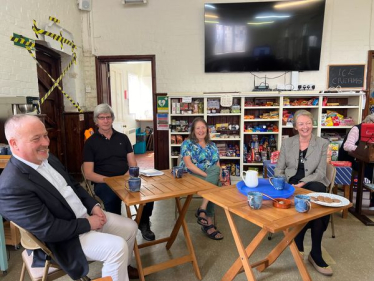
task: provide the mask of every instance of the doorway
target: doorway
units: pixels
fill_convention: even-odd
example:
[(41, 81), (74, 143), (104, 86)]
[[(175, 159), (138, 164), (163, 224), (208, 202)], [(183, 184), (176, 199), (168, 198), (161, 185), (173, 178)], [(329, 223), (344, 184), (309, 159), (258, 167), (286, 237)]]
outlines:
[(363, 117), (374, 113), (374, 51), (372, 50), (368, 52), (368, 60), (367, 67), (368, 71), (367, 78), (367, 87), (366, 87), (368, 92), (367, 97), (367, 102), (364, 111)]
[[(45, 127), (46, 127), (50, 141), (49, 150), (54, 155), (63, 163), (65, 163), (65, 156), (63, 146), (64, 142), (63, 125), (62, 115), (63, 111), (63, 95), (60, 90), (56, 87), (41, 106), (41, 112), (44, 116)], [(52, 77), (56, 80), (61, 75), (61, 58), (59, 54), (48, 48), (37, 44), (36, 47), (36, 59), (49, 74)], [(52, 80), (48, 76), (40, 67), (37, 67), (37, 73), (39, 93), (40, 100), (47, 93), (53, 84)], [(62, 84), (60, 81), (60, 86), (62, 89)]]
[[(102, 56), (96, 57), (96, 70), (98, 103), (107, 103), (111, 105), (115, 113), (117, 119), (113, 125), (115, 129), (128, 135), (133, 144), (136, 142), (136, 128), (140, 127), (143, 132), (148, 124), (154, 128), (155, 121), (153, 118), (151, 109), (155, 110), (156, 83), (155, 64), (155, 55), (145, 55), (143, 56)], [(156, 140), (153, 147), (154, 153), (146, 153), (147, 162), (153, 161), (153, 167), (158, 168), (155, 159), (157, 159), (157, 145)], [(146, 98), (145, 92), (149, 92), (149, 99)], [(137, 157), (141, 163), (144, 160), (139, 158), (140, 154)], [(139, 151), (136, 143), (135, 152)], [(140, 107), (138, 106), (139, 102), (144, 104)]]

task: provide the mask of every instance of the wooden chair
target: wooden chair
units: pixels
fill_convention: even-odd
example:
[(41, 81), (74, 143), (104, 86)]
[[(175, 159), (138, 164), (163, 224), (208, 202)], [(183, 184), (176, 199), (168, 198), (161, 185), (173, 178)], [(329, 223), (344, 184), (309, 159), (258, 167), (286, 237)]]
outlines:
[[(335, 185), (336, 169), (332, 164), (328, 163), (327, 162), (326, 172), (326, 176), (329, 180), (330, 181), (330, 185), (328, 187), (328, 191), (329, 193), (333, 193), (334, 185)], [(332, 234), (332, 238), (335, 238), (334, 218), (333, 214), (332, 213), (331, 218), (331, 224)]]
[(81, 172), (84, 180), (85, 186), (86, 191), (90, 194), (90, 196), (97, 200), (101, 204), (102, 208), (106, 208), (105, 207), (102, 200), (96, 195), (94, 191), (94, 187), (91, 181), (87, 179), (84, 173), (83, 164), (81, 166)]
[[(23, 228), (12, 222), (10, 223), (14, 224), (18, 228), (21, 234), (21, 245), (26, 249), (22, 252), (22, 256), (23, 264), (20, 277), (20, 281), (24, 281), (25, 273), (26, 269), (32, 281), (51, 281), (66, 275), (66, 272), (61, 269), (57, 264), (50, 262), (53, 258), (53, 254), (45, 244), (39, 240), (32, 234)], [(41, 249), (46, 255), (46, 259), (45, 264), (43, 268), (36, 268), (31, 267), (33, 259), (32, 255), (29, 256), (26, 250), (33, 250), (37, 249)], [(85, 281), (91, 280), (87, 277), (83, 277), (78, 280)]]

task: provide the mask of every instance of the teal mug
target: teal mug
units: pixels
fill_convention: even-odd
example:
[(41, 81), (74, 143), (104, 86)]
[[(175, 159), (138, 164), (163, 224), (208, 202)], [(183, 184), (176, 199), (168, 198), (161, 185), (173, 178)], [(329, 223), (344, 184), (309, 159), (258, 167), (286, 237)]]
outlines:
[(183, 172), (183, 167), (178, 166), (174, 166), (172, 169), (172, 173), (175, 178), (182, 178), (183, 174), (184, 170)]
[(130, 191), (131, 192), (138, 192), (140, 191), (141, 183), (141, 178), (131, 177), (130, 177), (128, 181), (127, 181), (125, 185), (126, 189)]
[(306, 195), (296, 195), (294, 198), (295, 207), (296, 211), (301, 213), (308, 212), (311, 208), (310, 196)]
[(256, 210), (261, 208), (263, 199), (263, 196), (261, 192), (248, 192), (247, 196), (248, 200), (248, 204), (251, 208)]
[(269, 180), (270, 184), (275, 188), (273, 189), (279, 190), (283, 190), (285, 186), (286, 182), (286, 177), (284, 176), (278, 176), (274, 177), (270, 177)]

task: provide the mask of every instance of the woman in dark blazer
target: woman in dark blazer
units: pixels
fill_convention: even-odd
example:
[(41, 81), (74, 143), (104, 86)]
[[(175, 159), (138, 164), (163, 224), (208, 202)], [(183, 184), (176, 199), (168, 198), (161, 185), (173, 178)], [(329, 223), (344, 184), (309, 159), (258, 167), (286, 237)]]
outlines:
[[(326, 176), (327, 152), (329, 142), (327, 140), (317, 137), (312, 134), (313, 124), (313, 115), (309, 112), (305, 110), (299, 110), (294, 114), (293, 125), (297, 134), (291, 138), (283, 139), (280, 154), (277, 165), (275, 169), (275, 175), (285, 175), (288, 182), (296, 188), (304, 188), (316, 192), (326, 192), (326, 188), (330, 183)], [(310, 253), (308, 259), (318, 272), (325, 275), (333, 275), (331, 267), (322, 259), (321, 243), (323, 234), (328, 225), (330, 216), (327, 216), (311, 221), (305, 226), (295, 238), (296, 245), (303, 256), (304, 250), (303, 242), (306, 231), (311, 228), (312, 248)]]

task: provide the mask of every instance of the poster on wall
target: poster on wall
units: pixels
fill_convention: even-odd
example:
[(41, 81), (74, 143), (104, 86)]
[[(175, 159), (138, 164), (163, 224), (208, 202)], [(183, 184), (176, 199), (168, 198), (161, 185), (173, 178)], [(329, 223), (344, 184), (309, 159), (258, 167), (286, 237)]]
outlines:
[(158, 113), (157, 116), (157, 130), (169, 130), (168, 118), (168, 114), (166, 113)]
[(157, 113), (168, 113), (168, 97), (163, 96), (159, 96), (158, 98), (157, 96)]

